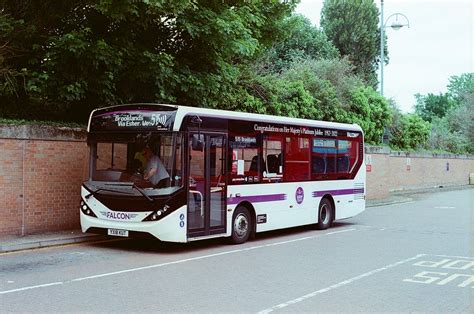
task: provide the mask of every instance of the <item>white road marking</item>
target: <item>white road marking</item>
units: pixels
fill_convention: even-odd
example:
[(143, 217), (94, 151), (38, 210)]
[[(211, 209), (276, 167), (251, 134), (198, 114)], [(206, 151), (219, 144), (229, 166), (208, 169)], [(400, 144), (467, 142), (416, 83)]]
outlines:
[(325, 235), (331, 235), (341, 233), (353, 231), (357, 230), (354, 228), (350, 229), (347, 229), (339, 231), (330, 232)]
[(433, 208), (437, 209), (456, 209), (456, 207), (448, 206), (437, 206)]
[(426, 255), (440, 257), (446, 258), (450, 258), (467, 259), (474, 259), (474, 257), (457, 256), (448, 255), (432, 254), (423, 254)]
[(39, 285), (26, 287), (10, 290), (4, 291), (0, 291), (0, 295), (2, 294), (6, 294), (16, 292), (28, 290), (39, 288), (41, 288), (53, 286), (60, 285), (64, 284), (64, 282), (53, 282), (55, 283), (51, 283)]
[(383, 204), (372, 206), (370, 207), (372, 208), (381, 207), (385, 207), (398, 206), (402, 205), (415, 203), (415, 201), (407, 201), (405, 202), (401, 202), (390, 204)]
[[(70, 281), (81, 281), (85, 280), (98, 278), (131, 272), (149, 269), (188, 262), (198, 260), (219, 256), (236, 253), (269, 247), (292, 243), (312, 239), (317, 238), (328, 235), (335, 234), (333, 233), (326, 233), (326, 234), (311, 236), (284, 241), (246, 248), (229, 251), (221, 252), (219, 253), (201, 256), (175, 261), (159, 264), (152, 265), (136, 268), (119, 271), (115, 272), (107, 273), (91, 276), (79, 278)], [(337, 233), (353, 231), (357, 229), (349, 229), (345, 230), (336, 232)]]
[(338, 288), (352, 283), (359, 280), (373, 275), (386, 270), (390, 269), (417, 259), (426, 255), (424, 254), (419, 254), (415, 256), (395, 263), (393, 263), (385, 266), (365, 273), (330, 286), (310, 293), (305, 295), (288, 301), (266, 309), (259, 311), (259, 314), (264, 314), (272, 312), (275, 310), (282, 309), (290, 305), (298, 303), (321, 294)]
[(199, 260), (215, 257), (231, 254), (259, 249), (291, 243), (313, 239), (344, 232), (356, 231), (358, 229), (352, 228), (329, 233), (321, 234), (284, 241), (255, 246), (246, 248), (227, 251), (185, 259), (164, 263), (146, 266), (101, 274), (73, 279), (61, 282), (57, 282), (33, 286), (9, 290), (4, 291), (0, 291), (0, 294), (5, 294), (28, 290), (32, 289), (41, 288), (57, 285), (64, 284), (105, 277), (127, 273), (144, 270), (156, 268)]

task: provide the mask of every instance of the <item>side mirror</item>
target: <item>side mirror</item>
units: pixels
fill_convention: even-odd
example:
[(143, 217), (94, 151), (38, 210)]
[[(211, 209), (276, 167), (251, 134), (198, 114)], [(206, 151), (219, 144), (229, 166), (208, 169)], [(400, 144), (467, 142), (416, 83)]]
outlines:
[(204, 145), (204, 135), (202, 134), (193, 134), (192, 141), (192, 150), (197, 151), (203, 151)]

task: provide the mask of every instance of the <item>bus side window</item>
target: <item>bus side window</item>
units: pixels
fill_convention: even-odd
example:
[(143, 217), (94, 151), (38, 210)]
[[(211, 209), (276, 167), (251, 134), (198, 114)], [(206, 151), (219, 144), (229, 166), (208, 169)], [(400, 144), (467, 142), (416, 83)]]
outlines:
[(229, 180), (228, 184), (242, 184), (255, 183), (259, 182), (260, 178), (258, 170), (258, 157), (257, 134), (249, 133), (251, 134), (231, 134), (229, 137), (229, 144), (230, 148), (229, 157)]
[(325, 158), (317, 156), (313, 156), (312, 160), (313, 164), (312, 172), (315, 174), (322, 174), (326, 173), (326, 163)]
[(283, 164), (282, 160), (283, 142), (283, 138), (275, 136), (269, 136), (263, 139), (263, 155), (265, 159), (266, 168), (263, 174), (263, 180), (267, 182), (280, 182), (283, 177)]
[(251, 164), (249, 170), (250, 171), (257, 173), (257, 172), (262, 173), (265, 171), (266, 167), (265, 162), (262, 156), (260, 156), (260, 172), (259, 169), (259, 159), (257, 155), (256, 155), (252, 157)]
[(347, 156), (337, 157), (337, 172), (340, 173), (348, 173), (349, 171), (349, 157)]
[(333, 156), (327, 157), (326, 158), (326, 165), (327, 169), (326, 173), (331, 174), (336, 173), (336, 164), (337, 158)]
[(271, 155), (267, 155), (268, 171), (268, 173), (279, 173), (280, 161), (277, 155), (273, 154), (269, 154)]

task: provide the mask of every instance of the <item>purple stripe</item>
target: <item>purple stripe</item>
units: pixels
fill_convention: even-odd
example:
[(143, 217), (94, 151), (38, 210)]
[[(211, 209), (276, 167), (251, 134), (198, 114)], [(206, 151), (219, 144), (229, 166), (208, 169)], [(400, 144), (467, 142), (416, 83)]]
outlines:
[(317, 191), (313, 191), (312, 194), (313, 197), (321, 197), (327, 194), (334, 195), (334, 196), (341, 195), (358, 194), (362, 194), (364, 193), (364, 189), (362, 188), (358, 188), (356, 189), (347, 189), (335, 190)]
[(232, 205), (237, 204), (243, 201), (247, 201), (252, 203), (263, 202), (269, 202), (286, 200), (286, 194), (272, 194), (270, 195), (259, 195), (249, 196), (235, 197), (231, 197), (227, 199), (227, 203), (228, 205)]

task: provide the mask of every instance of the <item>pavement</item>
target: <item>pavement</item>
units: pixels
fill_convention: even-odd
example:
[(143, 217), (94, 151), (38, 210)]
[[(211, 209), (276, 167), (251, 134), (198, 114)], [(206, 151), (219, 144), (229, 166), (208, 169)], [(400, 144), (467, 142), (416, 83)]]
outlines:
[[(10, 252), (29, 250), (50, 247), (66, 245), (78, 243), (104, 241), (114, 239), (103, 235), (86, 234), (79, 230), (64, 230), (66, 231), (51, 232), (39, 234), (20, 236), (0, 236), (0, 254)], [(368, 200), (366, 203), (366, 207), (376, 207), (411, 202), (418, 195), (424, 193), (430, 193), (442, 191), (465, 189), (466, 188), (474, 188), (474, 186), (456, 186), (454, 187), (438, 187), (429, 189), (394, 192), (388, 198), (376, 200)]]
[(0, 237), (0, 254), (10, 252), (28, 250), (49, 247), (67, 245), (77, 243), (102, 241), (110, 239), (103, 235), (86, 234), (79, 230), (64, 230), (66, 231), (61, 231), (21, 236), (4, 236)]

